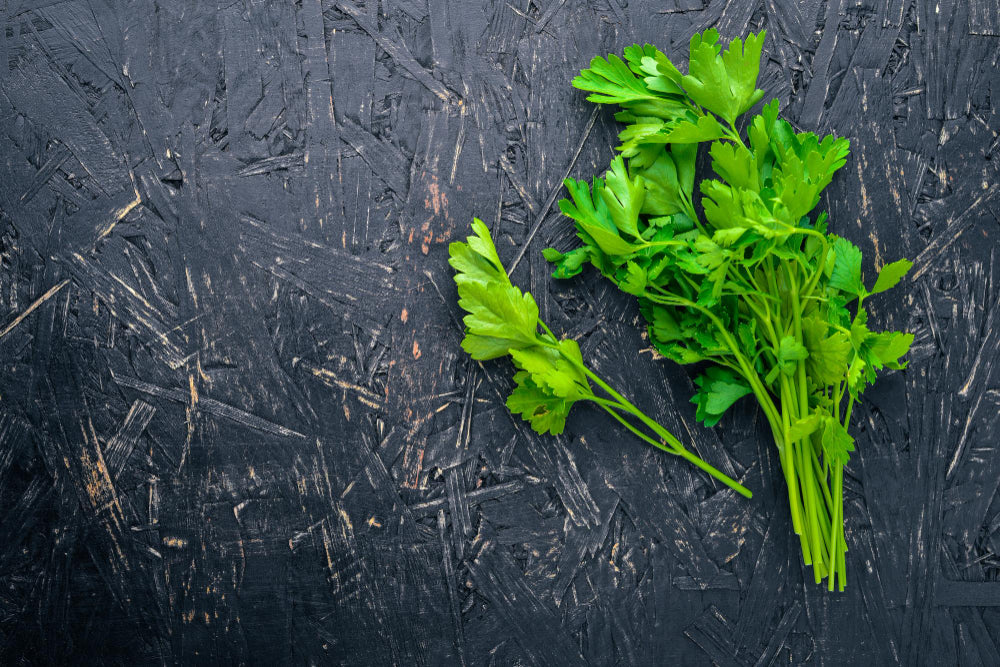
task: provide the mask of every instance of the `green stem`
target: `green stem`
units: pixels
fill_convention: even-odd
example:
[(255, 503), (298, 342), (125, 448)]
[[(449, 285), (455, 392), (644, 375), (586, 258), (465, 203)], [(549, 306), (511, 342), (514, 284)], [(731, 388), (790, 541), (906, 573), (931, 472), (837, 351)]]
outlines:
[(578, 366), (587, 376), (591, 380), (610, 396), (625, 410), (640, 420), (655, 433), (675, 448), (684, 449), (683, 444), (671, 433), (643, 413), (633, 404), (592, 371), (584, 365)]
[[(814, 555), (821, 556), (825, 552), (828, 557), (826, 561), (828, 571), (832, 572), (836, 563), (829, 557), (833, 554), (832, 545), (821, 544), (820, 524), (826, 517), (826, 508), (823, 504), (816, 472), (811, 461), (814, 453), (811, 441), (807, 438), (799, 443), (801, 450), (803, 479), (806, 484), (806, 495), (814, 528), (812, 535)], [(790, 288), (791, 305), (795, 339), (797, 343), (802, 344), (803, 338), (801, 316), (801, 304), (799, 298), (799, 286), (791, 266), (785, 265)], [(807, 377), (804, 360), (799, 360), (796, 365), (796, 376), (795, 387), (798, 395), (791, 398), (798, 401), (797, 407), (800, 418), (805, 418), (809, 413)], [(814, 575), (817, 583), (821, 581), (822, 572), (814, 566)], [(822, 518), (818, 518), (822, 512)]]
[(810, 454), (815, 472), (820, 483), (819, 487), (823, 494), (823, 497), (828, 507), (833, 508), (834, 504), (826, 479), (826, 474), (819, 461), (815, 446), (810, 445)]
[(845, 413), (843, 425), (846, 430), (848, 428), (855, 399), (855, 396), (852, 392), (849, 396), (848, 404)]
[[(846, 551), (846, 543), (844, 539), (843, 514), (843, 465), (837, 464), (834, 468), (834, 477), (833, 481), (836, 495), (834, 507), (835, 514), (831, 525), (831, 540), (835, 548), (835, 557), (839, 574), (839, 590), (843, 592), (846, 581), (846, 560), (844, 555)], [(829, 590), (833, 590), (833, 576), (831, 576), (828, 585)]]
[(547, 346), (552, 347), (558, 349), (558, 339), (549, 327), (545, 324), (546, 323), (539, 318), (538, 323), (551, 338), (551, 341), (543, 341)]
[(806, 285), (803, 291), (803, 295), (811, 295), (813, 292), (825, 270), (825, 265), (829, 251), (829, 246), (825, 236), (821, 234), (823, 243), (819, 260), (818, 265), (813, 276)]
[[(789, 502), (794, 532), (799, 535), (802, 541), (804, 559), (806, 564), (810, 563), (808, 543), (805, 538), (805, 527), (802, 517), (802, 506), (799, 496), (799, 486), (795, 467), (794, 452), (793, 444), (790, 439), (790, 422), (787, 410), (782, 410), (781, 416), (782, 428), (780, 433), (775, 433), (779, 448), (779, 455), (782, 460), (782, 467), (785, 473), (789, 497)], [(789, 394), (786, 376), (781, 375), (779, 381), (782, 403), (787, 404)]]
[(678, 452), (664, 444), (662, 441), (658, 441), (643, 433), (632, 424), (621, 416), (616, 410), (616, 408), (621, 408), (620, 404), (597, 397), (592, 397), (591, 401), (597, 404), (623, 425), (637, 437), (659, 449), (671, 454), (678, 455)]
[[(834, 580), (838, 569), (837, 565), (839, 558), (839, 546), (837, 526), (837, 515), (838, 511), (836, 505), (833, 505), (833, 516), (830, 527), (830, 543), (833, 554), (834, 567), (828, 579), (828, 591), (834, 591)], [(836, 470), (834, 470), (834, 482), (836, 485)]]
[(686, 449), (680, 451), (678, 455), (685, 459), (747, 498), (752, 498), (752, 493), (747, 489), (737, 482), (712, 466)]
[[(649, 417), (584, 364), (564, 354), (558, 346), (557, 340), (549, 327), (539, 318), (538, 323), (552, 339), (551, 341), (541, 340), (542, 344), (558, 350), (561, 356), (575, 366), (607, 394), (615, 399), (614, 404), (594, 396), (590, 399), (597, 403), (637, 436), (659, 448), (686, 459), (742, 495), (748, 498), (752, 498), (752, 492), (739, 483), (688, 451), (675, 436)], [(654, 433), (672, 447), (667, 447), (637, 430), (633, 425), (618, 414), (615, 409), (621, 409), (638, 419)]]
[(644, 441), (662, 450), (685, 459), (735, 491), (748, 498), (752, 498), (752, 492), (741, 484), (695, 455), (685, 448), (671, 435), (654, 422), (657, 427), (677, 443), (677, 447), (669, 447), (662, 442), (655, 440), (642, 432), (616, 412), (620, 409), (644, 421), (648, 418), (630, 404), (624, 404), (595, 397), (590, 400), (596, 403), (634, 434)]
[(816, 499), (814, 493), (815, 487), (813, 481), (812, 467), (806, 462), (804, 449), (798, 440), (795, 444), (796, 455), (798, 453), (799, 476), (808, 529), (808, 536), (812, 551), (814, 579), (817, 584), (821, 581), (826, 560), (825, 555), (819, 540), (820, 529), (818, 517), (819, 509), (816, 504)]

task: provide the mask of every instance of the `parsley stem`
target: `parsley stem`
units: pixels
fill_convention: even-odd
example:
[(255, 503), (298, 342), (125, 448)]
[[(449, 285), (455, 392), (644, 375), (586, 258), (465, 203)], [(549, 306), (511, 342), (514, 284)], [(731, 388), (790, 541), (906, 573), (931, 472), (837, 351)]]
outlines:
[(806, 285), (804, 290), (804, 294), (811, 295), (817, 285), (820, 278), (824, 273), (826, 260), (829, 253), (829, 245), (824, 235), (820, 234), (823, 243), (817, 267), (812, 278)]
[(827, 474), (821, 465), (816, 450), (815, 446), (810, 446), (811, 453), (811, 457), (817, 476), (817, 478), (820, 482), (820, 489), (827, 504), (827, 506), (832, 507), (835, 505), (829, 489), (826, 479)]
[[(539, 339), (540, 344), (559, 350), (561, 356), (578, 368), (592, 381), (606, 393), (613, 398), (614, 402), (595, 396), (589, 397), (641, 439), (665, 451), (682, 457), (708, 473), (745, 497), (752, 498), (752, 493), (745, 487), (687, 450), (677, 438), (658, 423), (647, 416), (638, 408), (585, 365), (566, 355), (559, 348), (556, 337), (547, 325), (539, 318), (538, 323), (552, 340)], [(623, 418), (616, 410), (623, 410), (638, 419), (649, 429), (669, 445), (657, 441), (642, 433), (632, 424)]]
[(808, 534), (811, 542), (813, 557), (813, 567), (814, 577), (817, 584), (822, 580), (824, 564), (826, 560), (820, 540), (819, 514), (821, 510), (817, 505), (817, 499), (815, 493), (815, 483), (812, 468), (807, 462), (805, 449), (802, 442), (798, 441), (793, 446), (797, 450), (800, 479), (809, 528)]
[(729, 130), (724, 130), (726, 133), (726, 137), (738, 144), (741, 147), (749, 152), (738, 130), (735, 125), (734, 121), (727, 121), (729, 125)]
[(855, 394), (850, 393), (847, 407), (845, 413), (843, 424), (844, 428), (848, 428), (855, 399)]
[[(846, 581), (846, 562), (845, 555), (847, 548), (844, 536), (843, 513), (843, 464), (835, 464), (832, 473), (832, 481), (834, 485), (836, 495), (834, 505), (834, 514), (831, 521), (830, 533), (834, 551), (831, 557), (835, 564), (834, 570), (839, 581), (839, 590), (843, 591)], [(828, 590), (833, 590), (833, 578), (832, 574), (828, 582)]]
[[(593, 381), (604, 390), (616, 398), (614, 402), (594, 396), (591, 400), (599, 405), (638, 437), (660, 449), (685, 459), (745, 497), (752, 498), (752, 492), (741, 484), (691, 452), (675, 437), (660, 425), (649, 418), (636, 407), (615, 391), (590, 370), (584, 367), (584, 370)], [(655, 440), (643, 433), (619, 414), (616, 410), (622, 410), (637, 418), (669, 444)]]
[(547, 345), (551, 347), (555, 347), (558, 349), (555, 343), (557, 343), (558, 339), (554, 334), (550, 328), (539, 317), (538, 323), (551, 338), (551, 342), (546, 342)]
[(731, 488), (747, 498), (753, 497), (751, 491), (729, 477), (686, 449), (681, 449), (678, 455), (706, 472), (713, 477), (724, 483)]
[(616, 400), (621, 407), (632, 414), (641, 421), (657, 435), (674, 447), (679, 450), (685, 449), (683, 444), (672, 434), (656, 422), (649, 418), (643, 413), (633, 404), (609, 385), (586, 366), (581, 366), (584, 373), (602, 389)]
[[(832, 572), (828, 579), (828, 591), (834, 591), (834, 581), (839, 559), (839, 545), (837, 527), (838, 523), (837, 516), (839, 509), (834, 503), (833, 508), (834, 515), (831, 521), (830, 532), (830, 539), (831, 547), (834, 551)], [(836, 486), (836, 477), (837, 471), (835, 468), (834, 473), (835, 478), (834, 482)]]
[[(813, 513), (823, 510), (823, 499), (819, 495), (816, 472), (806, 457), (812, 458), (816, 455), (811, 442), (807, 436), (800, 444), (803, 452), (803, 471), (809, 481), (808, 500), (813, 507)], [(801, 314), (802, 310), (800, 301), (797, 281), (791, 265), (786, 265), (790, 289), (795, 337), (796, 342), (801, 345), (803, 341)], [(805, 360), (798, 360), (796, 366), (796, 380), (794, 384), (798, 390), (798, 397), (792, 396), (793, 402), (798, 399), (798, 413), (800, 418), (804, 418), (809, 415), (808, 389), (805, 365)], [(817, 531), (813, 531), (814, 550), (820, 555), (820, 536)], [(814, 567), (814, 575), (818, 584), (821, 580), (821, 573)], [(831, 572), (834, 567), (835, 562), (832, 558), (828, 560)], [(828, 545), (827, 552), (832, 555), (833, 545)]]
[[(790, 439), (790, 421), (788, 412), (783, 409), (781, 417), (782, 430), (775, 432), (775, 438), (778, 444), (783, 469), (785, 473), (789, 496), (789, 502), (794, 532), (802, 537), (804, 558), (809, 565), (809, 550), (804, 534), (804, 528), (801, 515), (801, 502), (799, 496), (799, 487), (795, 467), (793, 444)], [(787, 377), (782, 374), (779, 379), (783, 404), (787, 404), (789, 394)]]
[(596, 403), (635, 435), (644, 441), (662, 450), (671, 454), (678, 455), (677, 451), (669, 447), (661, 441), (658, 441), (643, 433), (631, 423), (622, 417), (617, 411), (619, 408), (632, 414), (627, 408), (616, 402), (600, 398), (595, 396), (589, 400)]

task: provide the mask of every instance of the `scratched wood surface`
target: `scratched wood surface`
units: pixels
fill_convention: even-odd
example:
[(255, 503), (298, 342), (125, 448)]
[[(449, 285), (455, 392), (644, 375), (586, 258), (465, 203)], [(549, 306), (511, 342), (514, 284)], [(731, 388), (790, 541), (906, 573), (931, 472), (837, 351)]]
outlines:
[[(0, 664), (604, 665), (609, 664), (1000, 664), (1000, 381), (998, 137), (1000, 130), (1000, 13), (994, 0), (632, 0), (372, 0), (231, 1), (0, 0)], [(867, 273), (903, 255), (916, 259), (911, 279), (871, 304), (874, 320), (917, 335), (908, 371), (885, 377), (856, 411), (857, 448), (846, 482), (850, 580), (843, 595), (804, 582), (771, 439), (749, 404), (709, 431), (694, 423), (688, 373), (653, 357), (641, 335), (636, 308), (592, 275), (555, 284), (540, 250), (572, 245), (571, 227), (554, 206), (564, 176), (588, 177), (610, 161), (616, 128), (610, 113), (596, 111), (567, 82), (593, 56), (648, 40), (682, 61), (689, 35), (714, 25), (727, 37), (767, 27), (764, 86), (800, 129), (850, 136), (853, 154), (823, 200), (835, 230), (863, 247)], [(535, 293), (547, 322), (576, 339), (601, 372), (756, 493), (749, 502), (617, 430), (598, 415), (578, 407), (563, 438), (536, 437), (502, 407), (512, 371), (506, 363), (474, 364), (464, 356), (446, 249), (476, 214), (490, 225), (518, 283)]]

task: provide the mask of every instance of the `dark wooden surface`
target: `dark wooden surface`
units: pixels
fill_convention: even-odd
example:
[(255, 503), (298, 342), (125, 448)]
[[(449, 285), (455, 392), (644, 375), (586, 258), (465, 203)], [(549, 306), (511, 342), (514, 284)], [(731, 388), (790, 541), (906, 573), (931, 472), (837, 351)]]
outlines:
[[(605, 665), (610, 664), (1000, 664), (1000, 457), (998, 451), (1000, 269), (997, 265), (1000, 18), (995, 0), (762, 0), (545, 0), (226, 1), (0, 0), (0, 663), (9, 664)], [(903, 255), (916, 260), (911, 280), (871, 304), (874, 322), (916, 333), (910, 368), (884, 378), (854, 413), (858, 448), (847, 477), (848, 589), (834, 595), (804, 580), (770, 436), (749, 404), (709, 431), (694, 423), (687, 371), (655, 359), (641, 335), (635, 306), (591, 275), (556, 285), (540, 253), (545, 246), (571, 247), (571, 227), (552, 204), (564, 175), (588, 177), (610, 161), (616, 123), (567, 84), (592, 56), (648, 40), (682, 61), (691, 33), (714, 25), (727, 38), (767, 27), (765, 86), (800, 129), (850, 136), (853, 154), (823, 200), (833, 230), (863, 247), (866, 273)], [(472, 364), (463, 353), (446, 250), (476, 214), (495, 230), (501, 254), (556, 329), (580, 339), (586, 359), (670, 427), (691, 437), (704, 458), (742, 476), (756, 495), (748, 502), (578, 407), (563, 438), (536, 437), (502, 407), (512, 371), (506, 363)]]

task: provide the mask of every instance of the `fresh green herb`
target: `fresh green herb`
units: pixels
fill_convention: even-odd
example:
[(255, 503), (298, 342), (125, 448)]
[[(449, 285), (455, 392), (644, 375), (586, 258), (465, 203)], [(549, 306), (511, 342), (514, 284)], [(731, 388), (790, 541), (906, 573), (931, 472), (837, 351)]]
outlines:
[[(563, 432), (569, 411), (578, 401), (590, 401), (604, 410), (639, 438), (658, 448), (687, 460), (746, 497), (751, 497), (750, 491), (685, 448), (681, 442), (658, 423), (649, 418), (584, 364), (578, 344), (573, 339), (558, 339), (539, 317), (538, 308), (530, 293), (524, 293), (511, 283), (497, 253), (488, 228), (477, 218), (472, 224), (474, 234), (465, 241), (450, 244), (450, 263), (455, 272), (460, 307), (468, 313), (463, 317), (466, 330), (461, 346), (476, 360), (489, 360), (509, 355), (518, 370), (514, 377), (516, 386), (506, 402), (510, 412), (523, 416), (539, 434), (550, 433), (557, 435)], [(594, 385), (600, 390), (600, 395), (594, 392)]]
[[(561, 210), (574, 221), (583, 246), (567, 253), (547, 249), (545, 257), (556, 264), (555, 277), (566, 278), (577, 274), (588, 261), (625, 292), (637, 296), (652, 342), (663, 355), (681, 364), (705, 363), (694, 400), (698, 419), (710, 427), (741, 397), (753, 393), (772, 429), (787, 484), (793, 526), (800, 539), (805, 564), (812, 564), (816, 583), (827, 577), (829, 590), (846, 583), (843, 495), (844, 468), (855, 445), (848, 431), (853, 405), (882, 368), (900, 369), (914, 336), (908, 333), (870, 331), (864, 300), (897, 284), (912, 264), (904, 259), (885, 266), (870, 290), (862, 282), (862, 252), (847, 240), (828, 233), (825, 213), (812, 214), (823, 190), (848, 157), (848, 140), (796, 131), (780, 116), (776, 99), (747, 121), (745, 136), (735, 124), (765, 93), (756, 87), (765, 32), (732, 41), (724, 52), (714, 28), (691, 38), (688, 74), (684, 75), (662, 52), (649, 45), (625, 48), (625, 59), (597, 57), (572, 83), (596, 103), (620, 105), (616, 118), (624, 123), (617, 155), (605, 175), (588, 182), (566, 179), (570, 198), (560, 202)], [(707, 143), (716, 179), (699, 181), (701, 213), (696, 206), (695, 163), (699, 143)]]

